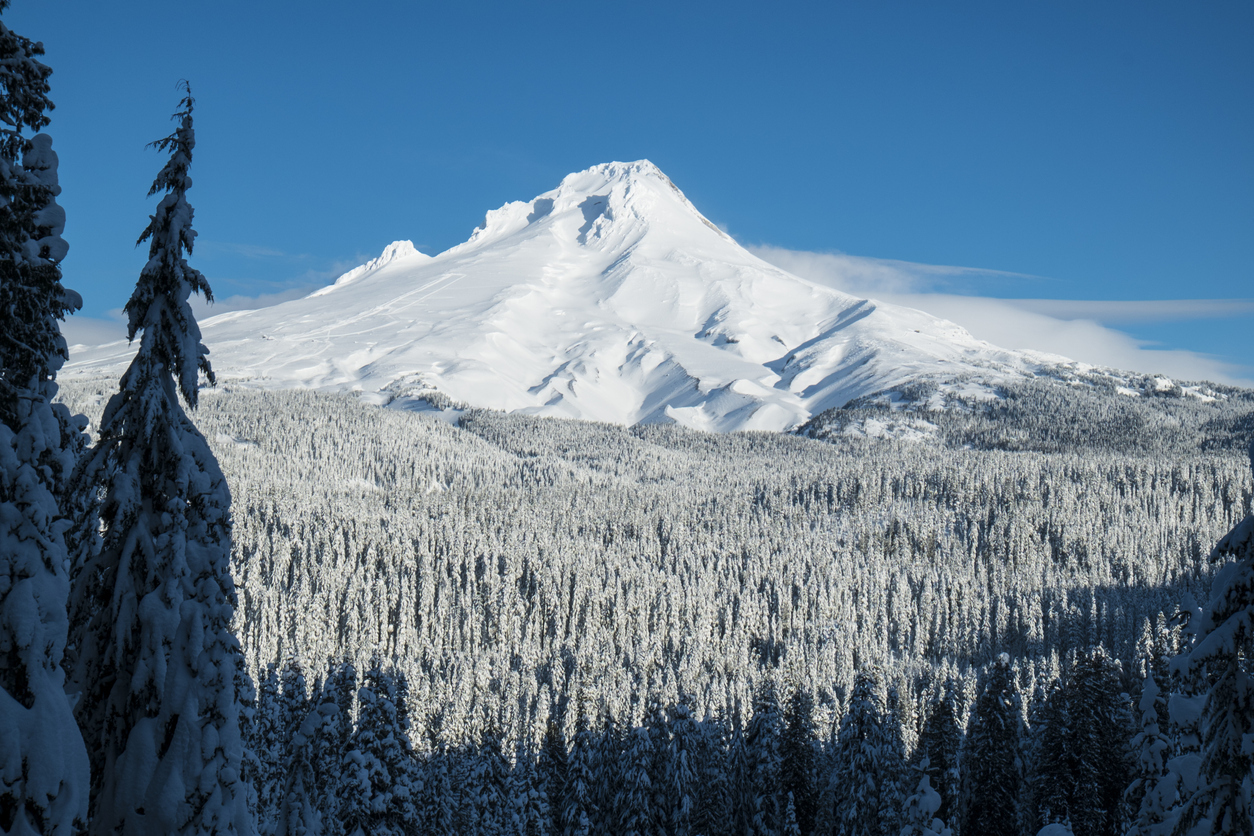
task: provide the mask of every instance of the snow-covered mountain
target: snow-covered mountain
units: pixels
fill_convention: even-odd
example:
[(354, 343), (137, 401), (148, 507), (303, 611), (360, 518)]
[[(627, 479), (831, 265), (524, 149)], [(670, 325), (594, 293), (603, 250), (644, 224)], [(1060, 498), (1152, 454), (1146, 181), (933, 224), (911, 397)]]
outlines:
[[(416, 394), (433, 389), (472, 406), (628, 424), (672, 420), (691, 427), (718, 431), (791, 429), (825, 409), (925, 378), (953, 388), (1032, 375), (1070, 362), (1056, 356), (1002, 349), (975, 339), (959, 326), (913, 309), (858, 298), (794, 276), (755, 257), (705, 218), (655, 165), (642, 161), (604, 164), (566, 177), (557, 188), (527, 202), (512, 202), (490, 213), (468, 241), (430, 258), (405, 241), (395, 242), (376, 258), (308, 297), (264, 309), (226, 313), (203, 321), (201, 329), (219, 379), (272, 387), (362, 391), (382, 401), (411, 402)], [(63, 374), (117, 372), (131, 355), (125, 342), (77, 353)]]

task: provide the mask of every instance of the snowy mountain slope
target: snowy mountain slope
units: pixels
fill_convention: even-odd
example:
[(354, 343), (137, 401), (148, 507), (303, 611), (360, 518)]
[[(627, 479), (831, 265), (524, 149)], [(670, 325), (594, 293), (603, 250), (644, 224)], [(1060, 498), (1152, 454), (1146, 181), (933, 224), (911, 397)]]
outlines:
[[(753, 256), (707, 220), (652, 162), (607, 163), (566, 177), (558, 187), (526, 203), (516, 201), (491, 212), (469, 240), (434, 257), (424, 256), (405, 240), (311, 296), (260, 310), (230, 312), (202, 322), (203, 335), (220, 378), (274, 388), (302, 387), (367, 392), (382, 402), (433, 389), (473, 406), (627, 424), (672, 420), (691, 427), (718, 431), (791, 429), (815, 414), (857, 398), (926, 378), (957, 386), (1031, 376), (1046, 368), (1075, 363), (1050, 355), (1004, 350), (975, 339), (960, 327), (916, 310), (860, 299), (791, 275)], [(131, 353), (123, 342), (80, 353), (62, 374), (91, 375), (119, 370)]]

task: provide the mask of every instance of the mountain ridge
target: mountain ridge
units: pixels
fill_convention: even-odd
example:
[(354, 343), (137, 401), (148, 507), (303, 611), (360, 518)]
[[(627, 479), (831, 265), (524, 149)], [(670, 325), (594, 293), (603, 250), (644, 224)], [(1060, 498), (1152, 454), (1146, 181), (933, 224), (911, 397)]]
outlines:
[[(408, 241), (393, 242), (381, 255), (306, 297), (259, 310), (231, 312), (203, 320), (202, 333), (219, 378), (263, 387), (355, 391), (378, 402), (414, 403), (412, 395), (435, 391), (471, 406), (630, 424), (672, 421), (704, 430), (791, 430), (823, 411), (921, 380), (934, 381), (945, 391), (993, 393), (998, 382), (1066, 372), (1083, 375), (1094, 368), (1053, 355), (1003, 349), (975, 339), (960, 326), (916, 310), (856, 297), (787, 273), (751, 254), (704, 216), (654, 163), (607, 163), (567, 175), (554, 190), (491, 210), (468, 240), (432, 257), (422, 254)], [(97, 374), (118, 369), (131, 355), (124, 342), (85, 351), (66, 367), (65, 374)]]

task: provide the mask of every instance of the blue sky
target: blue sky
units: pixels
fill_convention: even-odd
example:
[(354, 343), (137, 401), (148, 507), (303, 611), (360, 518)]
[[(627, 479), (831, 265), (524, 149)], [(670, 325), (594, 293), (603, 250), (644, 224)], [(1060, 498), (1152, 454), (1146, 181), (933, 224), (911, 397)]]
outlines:
[(193, 201), (200, 237), (194, 260), (227, 308), (247, 297), (279, 298), (323, 284), (402, 237), (433, 254), (465, 239), (488, 209), (549, 190), (567, 173), (613, 159), (651, 158), (711, 218), (744, 242), (802, 272), (839, 268), (857, 291), (933, 305), (980, 336), (1031, 339), (1080, 359), (1126, 357), (1125, 365), (1254, 382), (1254, 48), (1254, 7), (1248, 3), (1108, 2), (625, 3), (201, 2), (14, 0), (5, 23), (46, 45), (57, 107), (49, 131), (60, 155), (70, 254), (64, 265), (67, 283), (84, 294), (86, 316), (105, 318), (125, 302), (145, 255), (132, 246), (154, 203), (144, 195), (162, 160), (143, 145), (169, 131), (180, 77), (190, 79), (197, 99)]

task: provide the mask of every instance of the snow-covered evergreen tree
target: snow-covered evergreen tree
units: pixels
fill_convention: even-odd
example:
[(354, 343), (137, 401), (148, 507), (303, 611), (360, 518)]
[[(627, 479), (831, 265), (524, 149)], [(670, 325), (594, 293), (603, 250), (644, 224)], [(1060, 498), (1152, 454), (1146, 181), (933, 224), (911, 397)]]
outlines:
[(1119, 836), (1126, 825), (1122, 797), (1132, 774), (1130, 743), (1134, 731), (1126, 695), (1121, 692), (1120, 674), (1115, 663), (1100, 648), (1078, 654), (1059, 687), (1050, 694), (1036, 738), (1034, 778), (1031, 794), (1036, 816), (1035, 827), (1066, 821), (1077, 836)]
[(596, 801), (598, 789), (596, 769), (597, 757), (595, 736), (590, 727), (586, 715), (581, 706), (578, 716), (566, 773), (567, 777), (563, 795), (561, 822), (563, 836), (586, 836), (592, 832), (593, 823), (599, 816)]
[(353, 729), (352, 718), (357, 681), (356, 670), (348, 662), (332, 663), (328, 668), (325, 679), (316, 689), (312, 700), (319, 715), (319, 721), (315, 727), (314, 749), (316, 754), (313, 760), (315, 788), (325, 832), (330, 836), (336, 836), (342, 832), (341, 800), (349, 795), (347, 784), (354, 772), (344, 767), (348, 762)]
[(1168, 791), (1165, 779), (1172, 746), (1168, 731), (1168, 695), (1165, 688), (1169, 681), (1167, 650), (1168, 630), (1164, 615), (1160, 612), (1156, 620), (1146, 619), (1142, 643), (1142, 679), (1137, 708), (1140, 728), (1130, 743), (1134, 754), (1134, 777), (1125, 794), (1125, 800), (1129, 807), (1130, 819), (1127, 836), (1149, 836), (1163, 827), (1174, 801), (1174, 786), (1169, 799), (1163, 797)]
[(817, 794), (815, 784), (817, 776), (817, 751), (818, 737), (814, 722), (813, 700), (808, 689), (803, 686), (796, 688), (790, 696), (784, 719), (784, 728), (781, 746), (781, 791), (791, 795), (796, 823), (801, 832), (808, 834), (813, 831), (817, 809)]
[(1160, 723), (1160, 715), (1165, 712), (1166, 700), (1152, 671), (1145, 678), (1138, 707), (1141, 719), (1140, 730), (1131, 742), (1137, 758), (1135, 776), (1126, 795), (1131, 811), (1132, 819), (1126, 832), (1127, 836), (1148, 836), (1158, 831), (1167, 819), (1174, 802), (1174, 787), (1170, 798), (1163, 798), (1168, 789), (1164, 779), (1167, 774), (1167, 762), (1171, 749), (1171, 743)]
[(281, 804), (287, 757), (288, 737), (282, 717), (282, 697), (280, 677), (277, 668), (271, 664), (259, 684), (251, 745), (259, 764), (254, 780), (258, 801), (257, 818), (259, 835), (266, 836), (274, 832)]
[(426, 830), (432, 836), (453, 836), (456, 832), (456, 810), (457, 798), (450, 769), (450, 756), (446, 749), (441, 748), (434, 752), (427, 765), (423, 796), (425, 804), (425, 812), (423, 820)]
[(940, 805), (934, 815), (947, 823), (954, 812), (959, 786), (958, 757), (962, 736), (956, 682), (949, 677), (941, 691), (935, 694), (929, 701), (922, 730), (919, 739), (917, 756), (927, 764), (923, 768), (929, 778), (929, 785), (940, 797)]
[(525, 744), (520, 742), (516, 749), (513, 765), (507, 780), (507, 800), (509, 811), (508, 832), (513, 836), (538, 836), (549, 833), (548, 808), (547, 797), (542, 797), (535, 759)]
[(905, 799), (900, 836), (950, 836), (951, 830), (942, 819), (936, 817), (942, 802), (940, 794), (931, 786), (928, 770), (928, 761), (926, 756), (916, 769), (918, 781), (913, 793)]
[(692, 815), (692, 831), (694, 835), (715, 836), (728, 832), (732, 814), (726, 741), (728, 728), (721, 716), (707, 718), (700, 726), (697, 754), (697, 773), (699, 777), (699, 786)]
[(393, 669), (385, 670), (377, 656), (358, 690), (358, 716), (355, 730), (348, 748), (346, 771), (351, 783), (340, 813), (347, 836), (402, 836), (417, 832), (417, 803), (422, 790), (409, 735), (409, 720), (407, 710), (407, 684), (403, 676)]
[[(50, 69), (39, 60), (44, 48), (0, 23), (0, 237), (0, 832), (74, 833), (86, 820), (89, 781), (87, 753), (65, 694), (63, 660), (67, 645), (69, 585), (67, 567), (65, 486), (82, 438), (66, 407), (51, 402), (57, 393), (55, 375), (68, 355), (58, 322), (82, 303), (77, 294), (62, 287), (59, 264), (69, 249), (62, 237), (65, 215), (55, 201), (59, 192), (56, 157), (47, 134), (26, 137), (24, 130), (38, 130), (48, 124)], [(0, 13), (9, 5), (0, 0)]]
[(597, 818), (593, 820), (594, 832), (614, 832), (623, 818), (619, 803), (625, 799), (620, 791), (626, 780), (628, 735), (629, 731), (623, 728), (608, 707), (604, 707), (603, 727), (597, 741), (595, 759), (595, 777), (591, 787), (597, 798), (596, 806)]
[(746, 736), (738, 726), (734, 726), (730, 734), (728, 758), (728, 788), (731, 819), (730, 831), (739, 834), (753, 834), (755, 825), (761, 815), (759, 805), (762, 797), (757, 791), (754, 781), (754, 763), (746, 743)]
[(175, 116), (176, 130), (153, 145), (171, 154), (149, 193), (165, 192), (139, 242), (150, 241), (149, 257), (126, 309), (130, 339), (140, 338), (136, 354), (104, 412), (97, 440), (82, 469), (83, 484), (100, 486), (101, 547), (81, 556), (75, 568), (75, 631), (82, 653), (75, 675), (81, 695), (77, 714), (95, 760), (92, 833), (251, 833), (254, 829), (241, 776), (243, 748), (240, 732), (240, 647), (230, 628), (237, 598), (231, 573), (230, 493), (213, 453), (179, 403), (179, 393), (190, 409), (198, 404), (199, 373), (214, 378), (188, 299), (195, 291), (212, 298), (206, 279), (185, 261), (196, 239), (187, 194), (194, 139), (190, 89)]
[(292, 741), (310, 708), (309, 701), (308, 685), (303, 668), (298, 661), (290, 660), (284, 667), (281, 674), (281, 687), (279, 717), (284, 741)]
[(563, 793), (567, 778), (569, 758), (561, 725), (556, 719), (550, 719), (546, 726), (537, 757), (536, 769), (538, 791), (543, 794), (543, 806), (546, 823), (546, 834), (557, 834), (562, 832), (561, 823), (562, 819)]
[(472, 826), (468, 830), (480, 836), (504, 836), (509, 830), (508, 801), (509, 765), (502, 749), (502, 743), (500, 731), (494, 728), (486, 731), (482, 742), (473, 755), (466, 787), (468, 816)]
[(801, 836), (802, 832), (798, 822), (795, 801), (793, 795), (790, 791), (786, 797), (786, 801), (783, 826), (781, 832), (782, 836)]
[(833, 836), (891, 836), (891, 823), (887, 820), (884, 801), (902, 765), (891, 760), (895, 753), (890, 731), (884, 725), (885, 708), (878, 671), (865, 669), (857, 675), (847, 711), (841, 723), (836, 742), (835, 767), (831, 776), (827, 793), (833, 800), (831, 819)]
[(290, 741), (286, 778), (274, 830), (275, 836), (323, 836), (323, 820), (318, 804), (319, 800), (316, 761), (319, 755), (317, 744), (320, 726), (325, 718), (314, 708), (305, 713)]
[(958, 807), (959, 832), (964, 836), (999, 836), (1016, 821), (1018, 800), (1021, 784), (1020, 741), (1023, 723), (1018, 690), (1008, 655), (1003, 653), (986, 669), (983, 685), (972, 709), (967, 732), (960, 758), (961, 786)]
[(755, 812), (754, 833), (764, 836), (776, 836), (782, 823), (786, 796), (781, 790), (783, 761), (781, 749), (784, 730), (784, 721), (774, 681), (767, 679), (759, 688), (754, 700), (754, 711), (745, 734), (746, 753), (752, 773), (751, 790), (755, 795), (753, 806)]
[(650, 791), (649, 807), (651, 818), (647, 833), (667, 834), (670, 824), (671, 801), (668, 777), (670, 770), (670, 726), (667, 707), (663, 703), (660, 693), (654, 692), (648, 697), (643, 725), (649, 737), (651, 756), (648, 772)]
[[(1212, 553), (1212, 560), (1235, 557), (1215, 575), (1211, 598), (1202, 611), (1195, 643), (1179, 663), (1182, 668), (1209, 683), (1202, 720), (1202, 756), (1199, 788), (1182, 811), (1176, 833), (1249, 834), (1254, 832), (1254, 515), (1249, 515), (1221, 540)], [(1250, 455), (1254, 465), (1254, 446)]]
[(666, 831), (674, 836), (692, 836), (693, 813), (698, 792), (698, 776), (700, 740), (697, 726), (692, 717), (689, 705), (682, 699), (672, 710), (669, 725), (667, 766), (664, 779), (665, 785), (664, 804), (659, 813), (668, 819)]
[(617, 800), (615, 805), (619, 818), (618, 825), (612, 831), (623, 836), (652, 836), (653, 830), (652, 789), (649, 775), (649, 768), (653, 754), (652, 744), (646, 727), (636, 727), (629, 732), (622, 768), (622, 779), (617, 788)]

